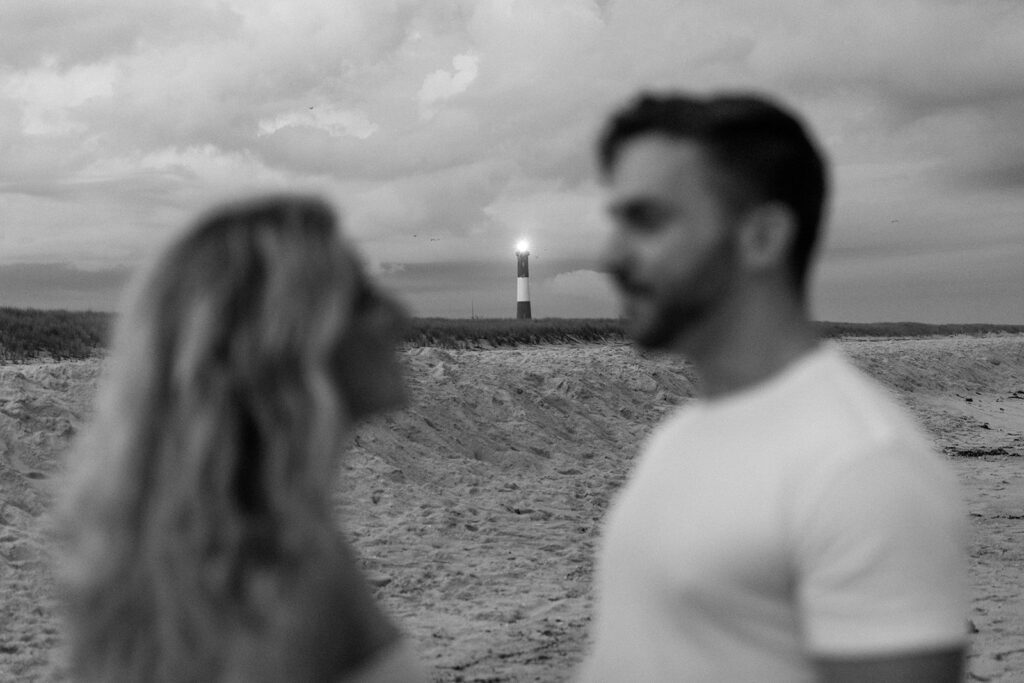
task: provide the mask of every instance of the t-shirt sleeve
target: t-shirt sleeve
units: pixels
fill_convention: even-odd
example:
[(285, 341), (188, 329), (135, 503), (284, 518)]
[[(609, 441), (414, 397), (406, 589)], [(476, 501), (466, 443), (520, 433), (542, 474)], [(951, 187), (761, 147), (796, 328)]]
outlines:
[(966, 517), (954, 473), (925, 444), (912, 441), (877, 447), (868, 455), (849, 459), (799, 503), (796, 549), (797, 593), (805, 639), (810, 653), (823, 656), (879, 656), (962, 645), (966, 640), (967, 606)]

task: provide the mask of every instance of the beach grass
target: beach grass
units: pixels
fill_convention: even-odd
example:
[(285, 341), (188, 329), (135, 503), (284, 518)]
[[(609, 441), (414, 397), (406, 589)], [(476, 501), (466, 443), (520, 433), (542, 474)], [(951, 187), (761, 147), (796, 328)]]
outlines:
[[(621, 319), (547, 318), (523, 320), (498, 318), (453, 319), (449, 318), (422, 317), (413, 319), (404, 334), (403, 342), (407, 347), (472, 348), (512, 347), (528, 345), (618, 342), (627, 342)], [(0, 307), (0, 363), (15, 363), (83, 359), (103, 354), (116, 316), (106, 312), (31, 309)], [(820, 336), (827, 338), (917, 338), (935, 336), (1014, 334), (1024, 333), (1024, 325), (1006, 324), (931, 324), (912, 322), (851, 323), (822, 321), (816, 323)]]

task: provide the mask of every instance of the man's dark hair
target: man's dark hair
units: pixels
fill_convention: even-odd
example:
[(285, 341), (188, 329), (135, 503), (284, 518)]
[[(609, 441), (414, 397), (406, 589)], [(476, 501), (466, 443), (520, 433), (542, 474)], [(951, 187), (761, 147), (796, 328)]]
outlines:
[(622, 148), (631, 139), (642, 135), (655, 134), (692, 141), (700, 145), (714, 166), (714, 179), (726, 208), (732, 207), (741, 212), (763, 202), (776, 201), (788, 207), (795, 214), (797, 230), (790, 256), (790, 268), (798, 291), (803, 292), (810, 258), (818, 234), (827, 192), (827, 174), (823, 157), (796, 116), (766, 98), (744, 94), (724, 94), (703, 98), (674, 94), (642, 93), (636, 100), (613, 116), (599, 141), (599, 162), (602, 173), (607, 176), (613, 172)]

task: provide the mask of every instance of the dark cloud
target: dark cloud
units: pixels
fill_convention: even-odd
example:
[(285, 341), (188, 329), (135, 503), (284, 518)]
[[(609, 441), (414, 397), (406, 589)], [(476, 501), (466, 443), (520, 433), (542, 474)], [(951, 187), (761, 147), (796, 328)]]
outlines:
[(974, 189), (1013, 192), (1019, 192), (1024, 191), (1024, 154), (1020, 158), (1002, 161), (994, 161), (989, 167), (950, 173), (954, 182)]
[[(882, 270), (871, 270), (852, 285), (850, 280), (832, 276), (826, 268), (812, 289), (814, 303), (813, 312), (817, 319), (856, 322), (877, 322), (910, 321), (940, 324), (951, 323), (1024, 324), (1024, 302), (1020, 295), (1024, 285), (1024, 269), (1006, 262), (999, 268), (986, 267), (940, 272), (895, 264)], [(1019, 259), (1024, 255), (1019, 252), (1014, 256)]]
[(1021, 242), (1006, 241), (1002, 242), (990, 240), (981, 245), (972, 240), (972, 234), (963, 230), (956, 241), (947, 238), (929, 243), (918, 237), (902, 238), (898, 235), (884, 240), (865, 243), (830, 246), (823, 256), (831, 260), (861, 260), (903, 258), (932, 258), (963, 254), (993, 254), (1005, 249), (1020, 249)]
[(492, 261), (443, 261), (428, 263), (421, 263), (391, 264), (384, 265), (385, 271), (377, 277), (383, 285), (397, 292), (406, 291), (416, 291), (428, 293), (449, 292), (479, 288), (501, 287), (501, 282), (511, 281), (514, 288), (516, 273), (514, 260), (509, 259), (510, 263), (504, 263)]
[(95, 270), (84, 270), (69, 264), (24, 263), (18, 264), (0, 265), (0, 305), (18, 307), (76, 309), (80, 310), (115, 311), (123, 289), (131, 274), (131, 269), (124, 267)]
[(174, 169), (137, 169), (131, 177), (101, 178), (89, 180), (73, 180), (13, 179), (6, 182), (0, 181), (0, 192), (7, 194), (20, 194), (63, 201), (80, 201), (101, 196), (107, 198), (150, 206), (166, 204), (182, 184), (195, 184), (199, 182), (192, 171), (184, 168)]

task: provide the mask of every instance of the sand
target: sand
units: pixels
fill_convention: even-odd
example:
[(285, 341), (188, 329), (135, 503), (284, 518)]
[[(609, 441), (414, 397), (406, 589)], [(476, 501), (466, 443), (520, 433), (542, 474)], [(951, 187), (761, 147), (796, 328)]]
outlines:
[[(583, 654), (590, 611), (593, 552), (608, 501), (626, 477), (641, 440), (666, 412), (694, 395), (693, 370), (679, 359), (641, 355), (623, 343), (474, 350), (410, 349), (403, 351), (411, 392), (410, 407), (360, 428), (340, 467), (336, 501), (339, 523), (357, 546), (380, 600), (402, 625), (437, 681), (565, 681)], [(971, 520), (972, 622), (969, 680), (1024, 682), (1024, 335), (922, 339), (846, 340), (838, 345), (886, 386), (918, 416), (959, 474)], [(59, 655), (60, 635), (41, 527), (67, 443), (88, 417), (101, 362), (94, 361), (0, 367), (0, 583), (4, 595), (0, 617), (0, 681), (64, 681)]]

